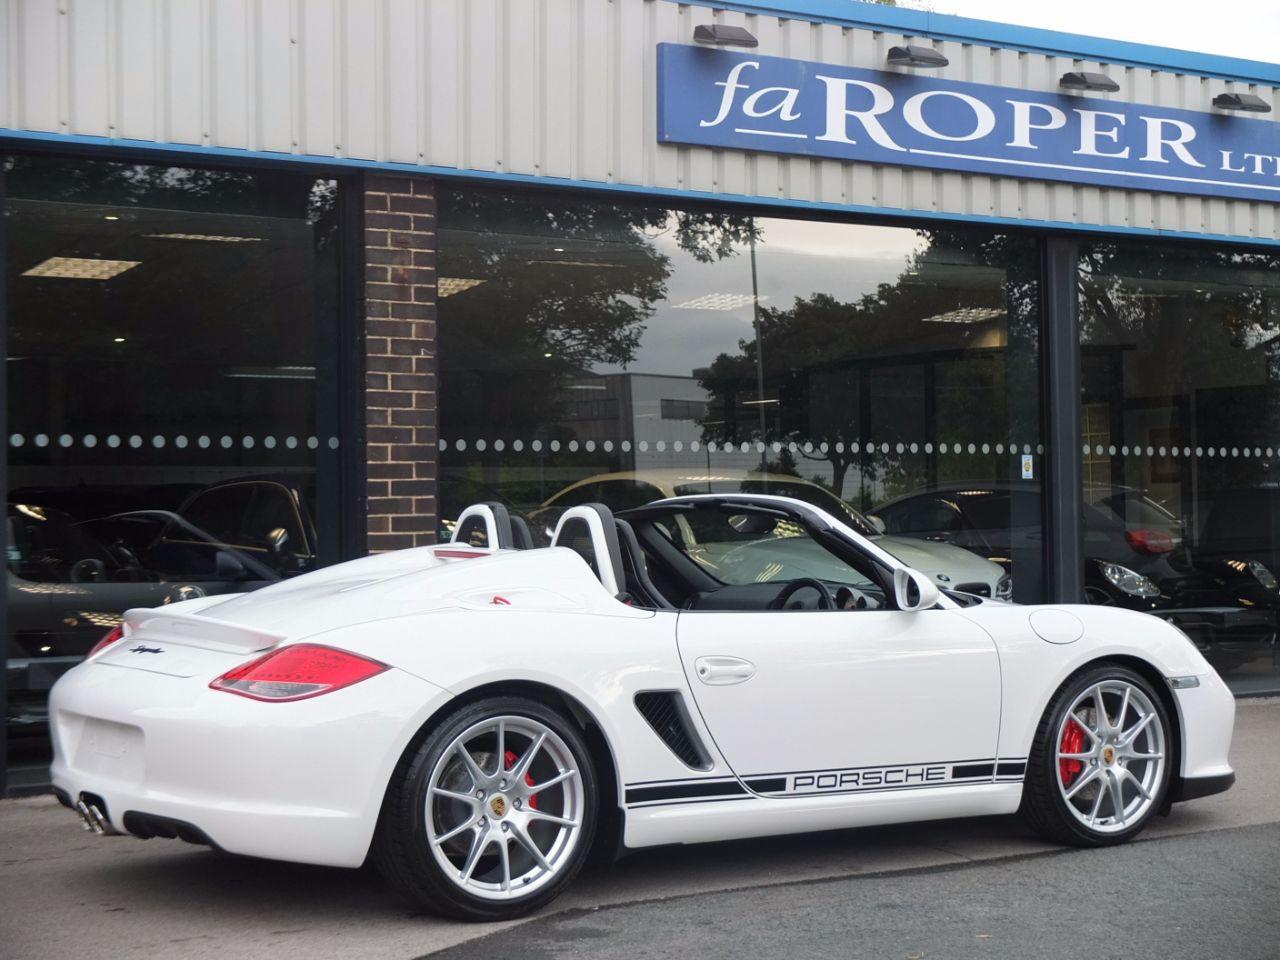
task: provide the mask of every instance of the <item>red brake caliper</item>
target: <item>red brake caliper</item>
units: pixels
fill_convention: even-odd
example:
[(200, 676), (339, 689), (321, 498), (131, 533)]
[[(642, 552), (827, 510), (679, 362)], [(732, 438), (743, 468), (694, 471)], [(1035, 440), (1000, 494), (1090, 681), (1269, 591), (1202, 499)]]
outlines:
[[(1060, 752), (1067, 753), (1081, 753), (1084, 746), (1085, 734), (1079, 723), (1073, 717), (1064, 732), (1060, 746)], [(1061, 759), (1059, 762), (1061, 779), (1063, 786), (1069, 786), (1079, 774), (1083, 768), (1083, 764), (1080, 760), (1072, 759)]]
[[(513, 768), (518, 759), (516, 755), (513, 751), (507, 750), (504, 755), (504, 769), (508, 770)], [(538, 796), (529, 797), (529, 807), (534, 810), (538, 809)], [(526, 774), (525, 779), (526, 786), (533, 787), (535, 782), (530, 774)]]

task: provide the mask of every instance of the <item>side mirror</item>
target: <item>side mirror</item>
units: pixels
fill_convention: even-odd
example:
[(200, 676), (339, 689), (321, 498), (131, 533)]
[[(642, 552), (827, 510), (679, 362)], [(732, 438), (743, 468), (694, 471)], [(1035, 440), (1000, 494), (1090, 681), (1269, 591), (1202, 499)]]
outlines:
[(884, 534), (888, 531), (886, 525), (882, 518), (874, 514), (866, 515), (866, 519), (879, 534)]
[(215, 567), (214, 575), (216, 580), (224, 582), (232, 582), (242, 580), (247, 574), (247, 568), (235, 556), (224, 550), (217, 550), (214, 557)]
[(911, 568), (899, 568), (894, 571), (894, 588), (896, 603), (899, 610), (910, 612), (917, 612), (935, 607), (940, 598), (940, 591), (934, 582), (924, 574)]
[(289, 539), (288, 533), (284, 527), (278, 527), (269, 531), (266, 537), (268, 549), (274, 554), (278, 554), (282, 553)]

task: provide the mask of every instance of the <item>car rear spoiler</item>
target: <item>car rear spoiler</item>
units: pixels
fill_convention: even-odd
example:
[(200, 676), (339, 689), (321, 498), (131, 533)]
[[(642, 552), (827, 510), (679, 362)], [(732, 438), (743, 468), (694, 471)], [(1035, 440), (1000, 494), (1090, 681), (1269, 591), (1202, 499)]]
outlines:
[(167, 641), (180, 645), (228, 652), (245, 653), (268, 649), (281, 643), (287, 636), (212, 618), (196, 613), (182, 613), (160, 609), (137, 608), (126, 611), (124, 618), (128, 635), (143, 634), (148, 640)]

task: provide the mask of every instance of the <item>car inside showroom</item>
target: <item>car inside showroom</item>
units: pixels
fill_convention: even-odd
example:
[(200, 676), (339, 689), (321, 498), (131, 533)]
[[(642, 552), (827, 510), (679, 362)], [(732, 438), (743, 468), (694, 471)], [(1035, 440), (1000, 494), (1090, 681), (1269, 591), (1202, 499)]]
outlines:
[[(132, 610), (254, 590), (360, 556), (452, 540), (493, 547), (457, 525), (465, 508), (484, 501), (525, 519), (533, 547), (549, 544), (564, 512), (591, 503), (619, 512), (690, 494), (781, 494), (820, 508), (945, 588), (999, 603), (1088, 603), (1147, 613), (1184, 632), (1238, 697), (1280, 693), (1280, 66), (851, 2), (819, 0), (624, 0), (518, 4), (426, 0), (377, 6), (330, 0), (283, 17), (273, 6), (156, 7), (0, 2), (13, 29), (0, 100), (0, 307), (6, 341), (7, 675), (0, 794), (48, 790), (50, 688)], [(684, 523), (672, 535), (708, 570), (759, 532)], [(781, 583), (786, 571), (767, 563), (734, 576)], [(769, 536), (801, 535), (783, 522)]]

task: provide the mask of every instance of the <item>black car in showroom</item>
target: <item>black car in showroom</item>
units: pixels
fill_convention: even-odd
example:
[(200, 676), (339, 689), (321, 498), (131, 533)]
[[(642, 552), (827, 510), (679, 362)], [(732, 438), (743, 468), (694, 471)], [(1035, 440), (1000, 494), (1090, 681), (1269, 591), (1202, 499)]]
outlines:
[(8, 722), (11, 739), (42, 738), (47, 728), (47, 694), (54, 681), (87, 654), (134, 607), (154, 607), (206, 595), (248, 591), (314, 568), (316, 535), (304, 490), (286, 479), (252, 476), (203, 487), (14, 489), (7, 504)]
[[(1267, 514), (1240, 510), (1230, 496), (1205, 512), (1193, 545), (1180, 519), (1141, 491), (1121, 486), (1086, 486), (1082, 505), (1086, 600), (1091, 603), (1121, 606), (1154, 614), (1182, 628), (1220, 670), (1227, 671), (1257, 657), (1260, 643), (1275, 649), (1280, 613), (1280, 585), (1266, 559), (1248, 551), (1260, 523), (1265, 528)], [(1044, 536), (1039, 522), (1041, 490), (1037, 483), (997, 483), (983, 481), (942, 484), (879, 504), (868, 517), (888, 533), (936, 540), (961, 546), (1008, 567), (1015, 549), (1035, 548)], [(1227, 531), (1227, 515), (1237, 522)]]

